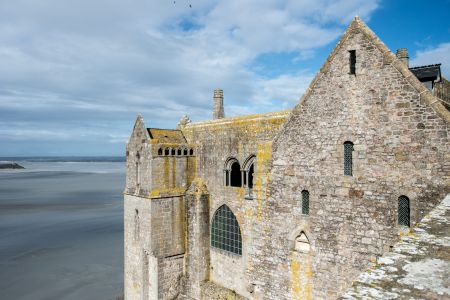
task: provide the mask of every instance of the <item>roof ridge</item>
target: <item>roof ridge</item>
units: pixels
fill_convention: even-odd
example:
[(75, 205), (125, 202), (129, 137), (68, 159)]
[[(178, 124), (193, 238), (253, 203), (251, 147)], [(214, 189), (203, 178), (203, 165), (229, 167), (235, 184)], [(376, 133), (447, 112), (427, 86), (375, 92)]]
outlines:
[(412, 69), (416, 69), (429, 67), (440, 66), (443, 64), (439, 63), (438, 64), (434, 64), (426, 65), (421, 66), (409, 67), (410, 71)]

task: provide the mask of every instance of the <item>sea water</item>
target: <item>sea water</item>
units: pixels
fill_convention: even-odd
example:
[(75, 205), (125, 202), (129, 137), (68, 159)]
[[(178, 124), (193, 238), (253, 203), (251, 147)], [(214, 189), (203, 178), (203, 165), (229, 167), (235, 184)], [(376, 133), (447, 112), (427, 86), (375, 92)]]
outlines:
[[(0, 299), (113, 299), (122, 294), (123, 278), (123, 192), (125, 180), (125, 163), (123, 159), (97, 158), (72, 159), (68, 158), (52, 158), (14, 160), (27, 169), (21, 170), (0, 170)], [(0, 158), (0, 160), (11, 160), (11, 158)]]

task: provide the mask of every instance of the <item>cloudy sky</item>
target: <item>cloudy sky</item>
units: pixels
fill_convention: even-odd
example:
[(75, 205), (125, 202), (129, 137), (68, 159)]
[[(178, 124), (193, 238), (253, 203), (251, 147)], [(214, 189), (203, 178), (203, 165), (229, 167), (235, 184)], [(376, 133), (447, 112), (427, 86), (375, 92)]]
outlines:
[(222, 1), (206, 0), (0, 0), (0, 156), (61, 155), (123, 155), (126, 140), (130, 133), (137, 113), (142, 113), (148, 127), (174, 128), (182, 115), (187, 114), (194, 122), (211, 118), (212, 96), (214, 88), (223, 88), (225, 96), (225, 111), (228, 116), (279, 110), (293, 107), (340, 37), (355, 15), (361, 16), (392, 50), (408, 46), (413, 65), (442, 63), (444, 75), (450, 78), (450, 0), (429, 1), (411, 0), (313, 0), (258, 1), (226, 0)]

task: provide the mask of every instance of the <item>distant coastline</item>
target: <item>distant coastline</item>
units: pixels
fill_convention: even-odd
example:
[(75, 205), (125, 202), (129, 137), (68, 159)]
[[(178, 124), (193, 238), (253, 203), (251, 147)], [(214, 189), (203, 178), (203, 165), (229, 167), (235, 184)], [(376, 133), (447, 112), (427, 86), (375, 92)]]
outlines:
[(4, 161), (5, 163), (18, 162), (24, 161), (27, 162), (125, 162), (126, 158), (123, 156), (29, 156), (25, 157), (0, 157), (0, 161)]

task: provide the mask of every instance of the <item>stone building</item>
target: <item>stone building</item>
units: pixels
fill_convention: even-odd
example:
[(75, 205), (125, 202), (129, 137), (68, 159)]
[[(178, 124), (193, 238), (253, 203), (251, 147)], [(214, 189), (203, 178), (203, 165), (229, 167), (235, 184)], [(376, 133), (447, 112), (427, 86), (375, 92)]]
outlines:
[(351, 24), (298, 103), (292, 110), (239, 117), (224, 118), (223, 91), (215, 90), (213, 120), (194, 123), (184, 116), (176, 130), (147, 128), (142, 117), (138, 117), (127, 146), (127, 177), (124, 195), (125, 241), (125, 299), (336, 299), (345, 292), (352, 282), (371, 262), (390, 250), (401, 234), (417, 223), (450, 192), (450, 146), (449, 135), (450, 113), (438, 98), (409, 70), (403, 49), (395, 56), (372, 31), (357, 16)]

